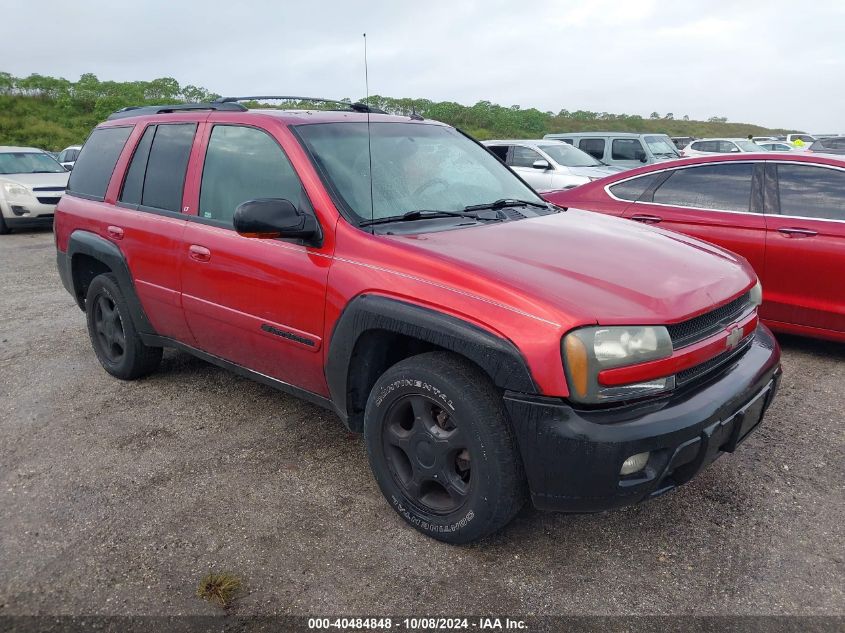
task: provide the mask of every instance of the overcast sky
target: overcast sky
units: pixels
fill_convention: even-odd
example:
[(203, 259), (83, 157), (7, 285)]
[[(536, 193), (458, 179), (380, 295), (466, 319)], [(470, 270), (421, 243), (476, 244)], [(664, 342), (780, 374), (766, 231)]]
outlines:
[(729, 120), (821, 132), (845, 132), (845, 0), (562, 0), (558, 2), (486, 0), (387, 2), (245, 0), (224, 2), (189, 0), (122, 2), (118, 0), (4, 0), (2, 9), (3, 35), (0, 39), (0, 69), (21, 77), (33, 73), (74, 79), (89, 71), (103, 80), (134, 80), (170, 76), (224, 95), (291, 94), (359, 98), (364, 92), (362, 32), (368, 35), (370, 91), (374, 94), (474, 103), (480, 100), (552, 111), (581, 109), (648, 116), (653, 111), (700, 119), (725, 115)]

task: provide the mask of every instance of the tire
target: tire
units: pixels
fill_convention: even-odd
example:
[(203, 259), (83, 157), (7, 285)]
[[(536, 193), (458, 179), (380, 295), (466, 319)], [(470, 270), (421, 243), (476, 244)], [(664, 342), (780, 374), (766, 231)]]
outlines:
[(1, 210), (0, 211), (0, 235), (5, 235), (10, 233), (11, 231), (6, 223)]
[(452, 544), (468, 543), (491, 534), (506, 525), (521, 508), (526, 498), (526, 481), (518, 448), (501, 397), (488, 378), (478, 367), (458, 356), (447, 352), (432, 352), (408, 358), (388, 369), (376, 383), (369, 396), (365, 412), (364, 433), (371, 469), (385, 497), (397, 513), (410, 525), (427, 536)]
[(139, 337), (131, 319), (129, 307), (120, 290), (116, 277), (112, 273), (98, 275), (91, 281), (86, 297), (86, 312), (89, 336), (96, 355), (103, 368), (111, 375), (124, 380), (133, 380), (150, 373), (158, 367), (162, 356), (162, 348), (146, 346)]

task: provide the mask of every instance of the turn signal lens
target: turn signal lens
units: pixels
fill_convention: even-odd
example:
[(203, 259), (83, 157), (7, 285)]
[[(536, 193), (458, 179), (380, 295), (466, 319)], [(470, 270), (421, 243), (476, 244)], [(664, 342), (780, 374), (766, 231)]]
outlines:
[(763, 291), (762, 286), (760, 281), (758, 280), (756, 285), (752, 289), (749, 294), (749, 300), (752, 305), (757, 306), (761, 306), (763, 299)]
[(588, 386), (588, 366), (587, 351), (583, 342), (579, 337), (569, 336), (565, 340), (565, 350), (570, 383), (571, 387), (577, 396), (583, 399), (587, 396)]

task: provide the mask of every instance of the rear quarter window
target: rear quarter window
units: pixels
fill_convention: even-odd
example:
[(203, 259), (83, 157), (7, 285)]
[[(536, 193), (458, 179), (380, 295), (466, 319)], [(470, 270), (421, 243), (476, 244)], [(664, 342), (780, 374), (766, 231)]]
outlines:
[(133, 126), (96, 128), (88, 138), (79, 154), (68, 182), (68, 192), (79, 196), (97, 200), (103, 200), (117, 161), (129, 136), (133, 130)]
[(651, 173), (623, 182), (610, 186), (609, 190), (614, 196), (623, 200), (634, 201), (638, 200), (651, 186), (661, 174)]

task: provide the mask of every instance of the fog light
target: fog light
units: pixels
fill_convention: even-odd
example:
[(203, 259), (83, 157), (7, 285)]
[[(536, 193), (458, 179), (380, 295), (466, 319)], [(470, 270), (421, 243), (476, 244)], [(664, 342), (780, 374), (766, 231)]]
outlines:
[(624, 461), (620, 470), (620, 475), (623, 476), (633, 474), (643, 469), (647, 464), (650, 454), (648, 451), (643, 453), (635, 454)]
[(28, 215), (31, 211), (27, 208), (22, 206), (16, 205), (11, 205), (11, 209), (14, 214), (19, 216)]

